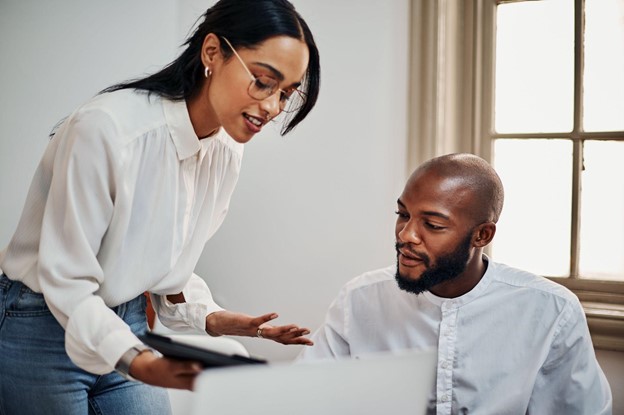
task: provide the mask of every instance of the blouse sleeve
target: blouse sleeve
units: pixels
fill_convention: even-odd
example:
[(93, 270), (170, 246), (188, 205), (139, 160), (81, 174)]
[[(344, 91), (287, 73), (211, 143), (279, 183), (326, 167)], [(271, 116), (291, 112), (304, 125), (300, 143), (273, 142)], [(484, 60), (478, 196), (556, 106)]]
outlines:
[(197, 274), (192, 274), (191, 278), (182, 291), (185, 299), (184, 303), (173, 304), (163, 295), (150, 294), (152, 303), (160, 321), (168, 328), (174, 330), (185, 330), (190, 327), (199, 332), (205, 333), (206, 316), (214, 312), (224, 310), (213, 299), (210, 289), (204, 281)]
[(56, 148), (52, 169), (50, 187), (42, 220), (38, 265), (38, 279), (49, 308), (66, 332), (66, 349), (69, 356), (76, 365), (92, 373), (101, 374), (110, 372), (123, 353), (140, 342), (132, 333), (128, 325), (107, 306), (102, 299), (95, 294), (103, 280), (104, 274), (97, 257), (102, 239), (106, 232), (113, 213), (116, 188), (115, 174), (120, 174), (110, 137), (115, 137), (117, 127), (103, 111), (85, 110), (73, 114), (57, 132), (52, 140), (58, 140), (51, 146)]

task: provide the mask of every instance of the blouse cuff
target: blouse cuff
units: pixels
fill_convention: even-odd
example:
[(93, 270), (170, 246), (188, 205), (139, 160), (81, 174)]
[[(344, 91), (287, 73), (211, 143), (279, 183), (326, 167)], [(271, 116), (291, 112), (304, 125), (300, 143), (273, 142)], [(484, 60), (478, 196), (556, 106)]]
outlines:
[[(124, 353), (131, 348), (142, 343), (132, 332), (129, 327), (121, 318), (105, 305), (101, 298), (96, 296), (91, 296), (77, 306), (68, 321), (65, 334), (66, 349), (69, 357), (78, 367), (95, 374), (104, 374), (112, 372), (116, 364)], [(95, 323), (94, 316), (98, 316)]]
[(210, 304), (194, 303), (184, 303), (172, 304), (165, 296), (150, 294), (152, 303), (162, 324), (168, 328), (174, 330), (183, 331), (191, 328), (203, 334), (206, 333), (205, 327), (206, 325), (206, 318), (210, 313), (224, 310), (215, 303)]

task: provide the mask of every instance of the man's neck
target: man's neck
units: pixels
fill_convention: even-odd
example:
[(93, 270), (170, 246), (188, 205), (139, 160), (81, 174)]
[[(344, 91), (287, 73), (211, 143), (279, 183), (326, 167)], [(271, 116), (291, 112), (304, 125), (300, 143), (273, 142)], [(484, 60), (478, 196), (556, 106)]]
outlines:
[(482, 254), (482, 249), (478, 249), (473, 251), (472, 255), (469, 260), (464, 271), (458, 276), (451, 280), (445, 281), (431, 288), (429, 291), (438, 297), (447, 298), (454, 298), (462, 296), (472, 290), (479, 282), (487, 270), (487, 261)]

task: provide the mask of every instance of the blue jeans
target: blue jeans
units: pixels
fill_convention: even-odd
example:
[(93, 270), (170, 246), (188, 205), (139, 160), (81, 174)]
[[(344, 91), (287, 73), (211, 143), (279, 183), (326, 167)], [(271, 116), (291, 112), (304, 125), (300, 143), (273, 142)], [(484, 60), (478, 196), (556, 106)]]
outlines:
[[(115, 372), (104, 375), (95, 375), (81, 369), (72, 363), (65, 351), (64, 330), (50, 312), (42, 295), (34, 292), (20, 282), (10, 280), (3, 273), (0, 277), (0, 415), (56, 415), (117, 415), (121, 414), (170, 415), (171, 411), (166, 389), (126, 380)], [(142, 295), (113, 309), (131, 328), (138, 335), (146, 330), (146, 298)]]

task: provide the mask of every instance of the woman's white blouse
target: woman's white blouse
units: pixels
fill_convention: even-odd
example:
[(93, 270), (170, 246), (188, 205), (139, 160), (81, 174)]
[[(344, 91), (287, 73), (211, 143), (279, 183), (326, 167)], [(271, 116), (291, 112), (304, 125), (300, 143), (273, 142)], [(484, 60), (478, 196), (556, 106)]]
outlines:
[[(18, 227), (8, 247), (0, 253), (0, 267), (11, 279), (21, 281), (35, 291), (44, 293), (49, 308), (66, 331), (66, 348), (69, 356), (77, 365), (90, 372), (100, 374), (110, 372), (123, 353), (140, 342), (118, 315), (109, 309), (149, 291), (162, 323), (171, 327), (189, 326), (204, 331), (206, 314), (222, 309), (214, 302), (207, 286), (193, 271), (205, 244), (223, 222), (239, 174), (244, 147), (221, 130), (214, 136), (199, 141), (193, 129), (185, 102), (169, 100), (133, 90), (123, 90), (99, 95), (74, 112), (63, 122), (50, 142), (34, 176)], [(161, 296), (183, 291), (188, 303), (173, 305)]]

